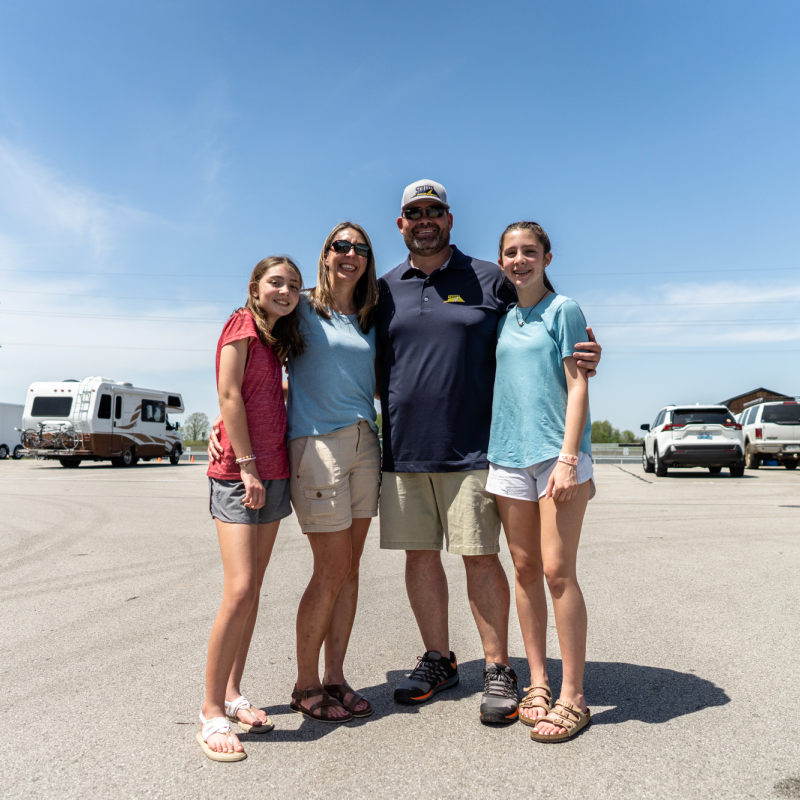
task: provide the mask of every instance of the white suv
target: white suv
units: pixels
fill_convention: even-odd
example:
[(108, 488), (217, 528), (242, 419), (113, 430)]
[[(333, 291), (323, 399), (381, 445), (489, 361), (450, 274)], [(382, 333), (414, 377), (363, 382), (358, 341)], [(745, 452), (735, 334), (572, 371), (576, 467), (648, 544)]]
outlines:
[(744, 411), (740, 420), (743, 427), (745, 447), (745, 462), (748, 469), (758, 469), (762, 460), (776, 460), (788, 469), (796, 469), (800, 458), (800, 404), (796, 401), (777, 401), (757, 404)]
[(652, 425), (642, 424), (641, 429), (647, 431), (643, 447), (643, 471), (665, 477), (669, 467), (707, 467), (710, 473), (719, 473), (723, 467), (728, 467), (732, 477), (742, 477), (744, 473), (744, 438), (742, 432), (742, 425), (737, 422), (732, 412), (724, 405), (697, 406), (671, 406), (661, 409)]

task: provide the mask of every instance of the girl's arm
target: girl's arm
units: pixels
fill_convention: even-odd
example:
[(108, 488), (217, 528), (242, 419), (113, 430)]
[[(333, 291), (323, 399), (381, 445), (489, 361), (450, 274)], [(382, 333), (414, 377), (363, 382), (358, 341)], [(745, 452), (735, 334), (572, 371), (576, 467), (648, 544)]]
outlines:
[[(563, 361), (566, 379), (568, 395), (565, 423), (565, 431), (562, 452), (569, 455), (579, 456), (580, 443), (584, 432), (588, 410), (588, 377), (585, 371), (579, 368), (575, 357), (565, 357)], [(545, 496), (560, 502), (572, 499), (577, 494), (577, 467), (558, 462), (549, 479)]]
[[(241, 458), (253, 453), (247, 422), (246, 410), (241, 394), (241, 390), (248, 353), (249, 338), (234, 341), (221, 349), (218, 387), (219, 401), (222, 419), (225, 425), (227, 434), (236, 457)], [(247, 508), (258, 509), (265, 505), (265, 490), (262, 482), (258, 476), (256, 461), (250, 461), (239, 465), (239, 467), (246, 494), (243, 503)]]

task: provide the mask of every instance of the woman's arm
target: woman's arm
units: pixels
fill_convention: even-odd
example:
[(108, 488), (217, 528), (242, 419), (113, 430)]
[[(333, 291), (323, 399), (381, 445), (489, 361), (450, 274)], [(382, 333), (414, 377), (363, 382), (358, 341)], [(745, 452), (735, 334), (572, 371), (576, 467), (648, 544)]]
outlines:
[[(225, 425), (226, 431), (236, 457), (240, 458), (253, 454), (249, 433), (245, 406), (241, 393), (241, 389), (247, 360), (249, 339), (242, 339), (223, 346), (221, 351), (218, 387), (219, 401), (222, 419)], [(255, 460), (238, 465), (246, 493), (243, 502), (246, 507), (256, 509), (261, 508), (265, 502), (265, 491), (262, 481), (259, 479)]]
[[(567, 357), (563, 359), (568, 395), (565, 423), (565, 432), (562, 447), (562, 453), (579, 457), (581, 440), (584, 432), (588, 411), (588, 374), (579, 367), (575, 358)], [(572, 499), (578, 491), (577, 467), (558, 462), (549, 479), (545, 496), (560, 502)]]

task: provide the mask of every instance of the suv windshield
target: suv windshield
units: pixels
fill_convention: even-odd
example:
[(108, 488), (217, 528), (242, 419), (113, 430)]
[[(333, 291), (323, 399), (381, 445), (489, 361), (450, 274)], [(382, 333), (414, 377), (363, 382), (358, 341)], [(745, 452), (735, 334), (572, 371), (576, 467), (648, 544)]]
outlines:
[(779, 405), (769, 405), (764, 407), (762, 418), (762, 422), (769, 422), (787, 425), (800, 425), (800, 404), (781, 404)]
[(677, 409), (673, 411), (672, 418), (672, 424), (677, 426), (692, 424), (716, 424), (721, 425), (734, 423), (735, 421), (732, 413), (726, 409), (691, 408), (693, 409)]

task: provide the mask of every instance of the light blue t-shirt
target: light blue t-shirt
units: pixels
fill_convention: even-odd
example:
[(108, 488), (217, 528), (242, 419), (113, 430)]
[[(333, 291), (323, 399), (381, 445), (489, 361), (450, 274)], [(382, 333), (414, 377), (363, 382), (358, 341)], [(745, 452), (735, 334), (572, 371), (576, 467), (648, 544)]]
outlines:
[(306, 342), (304, 353), (298, 357), (288, 357), (289, 391), (287, 405), (287, 440), (307, 436), (328, 434), (366, 420), (377, 434), (377, 414), (374, 406), (376, 345), (374, 326), (367, 335), (361, 331), (356, 315), (343, 315), (331, 310), (331, 319), (327, 320), (317, 315), (306, 296), (301, 294), (298, 310), (301, 330)]
[[(563, 359), (572, 356), (576, 343), (587, 340), (586, 321), (578, 303), (565, 296), (551, 293), (533, 308), (513, 308), (501, 319), (498, 327), (497, 362), (488, 461), (501, 466), (525, 468), (556, 457), (562, 452), (568, 394)], [(591, 454), (591, 421), (588, 413), (579, 451)], [(518, 320), (525, 320), (521, 327)]]

